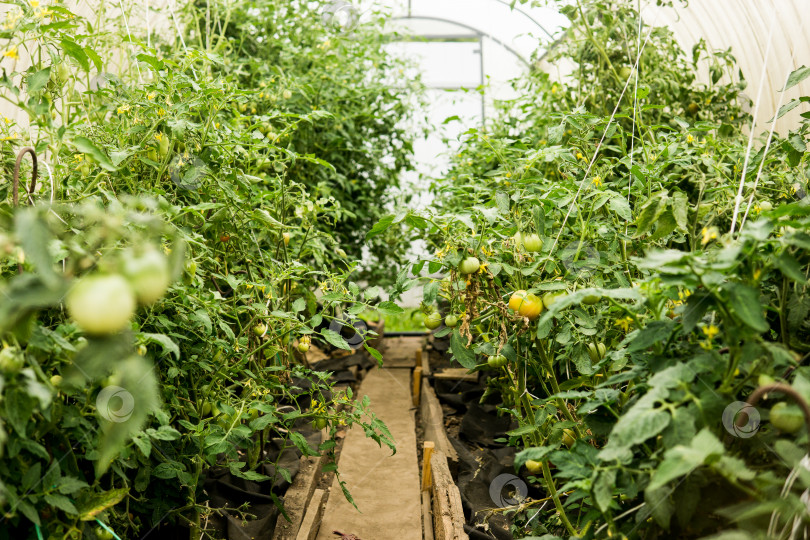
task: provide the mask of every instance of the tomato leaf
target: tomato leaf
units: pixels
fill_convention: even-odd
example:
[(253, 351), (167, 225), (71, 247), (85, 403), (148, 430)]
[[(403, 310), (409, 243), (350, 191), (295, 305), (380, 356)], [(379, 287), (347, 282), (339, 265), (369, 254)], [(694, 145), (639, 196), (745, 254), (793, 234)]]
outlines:
[(688, 228), (688, 207), (689, 205), (687, 196), (683, 192), (677, 191), (672, 194), (672, 202), (671, 206), (673, 215), (678, 228), (682, 232), (686, 232)]
[(541, 447), (533, 447), (527, 448), (516, 454), (514, 460), (514, 466), (516, 470), (520, 469), (529, 460), (541, 462), (547, 459), (547, 457), (557, 448), (550, 446), (545, 446)]
[(89, 47), (84, 47), (83, 50), (93, 63), (97, 71), (101, 72), (103, 65), (103, 61), (95, 50)]
[(153, 56), (141, 53), (136, 56), (137, 59), (148, 64), (156, 72), (161, 71), (164, 67), (164, 63), (157, 58)]
[(164, 334), (148, 333), (142, 333), (138, 335), (146, 341), (158, 344), (162, 347), (163, 355), (174, 354), (176, 359), (180, 359), (180, 350), (177, 344), (170, 338)]
[(642, 208), (636, 223), (637, 227), (636, 238), (642, 236), (647, 232), (652, 229), (658, 219), (667, 207), (668, 195), (664, 191), (653, 195), (653, 196), (642, 205)]
[(377, 361), (381, 368), (383, 364), (383, 357), (381, 353), (376, 349), (370, 346), (366, 343), (362, 343), (367, 352), (368, 351), (371, 356)]
[(787, 90), (799, 84), (805, 79), (810, 76), (810, 67), (802, 66), (791, 73), (783, 90)]
[(404, 312), (404, 309), (393, 302), (389, 301), (385, 301), (380, 303), (377, 307), (378, 311), (384, 314), (393, 315), (399, 314)]
[(729, 298), (729, 302), (735, 315), (744, 323), (751, 328), (758, 332), (765, 332), (770, 328), (762, 313), (759, 295), (756, 290), (749, 286), (739, 283), (729, 282), (723, 288), (728, 292)]
[(29, 94), (34, 94), (44, 87), (49, 82), (50, 76), (51, 68), (49, 67), (28, 76), (27, 81)]
[(594, 501), (603, 512), (607, 512), (612, 501), (613, 494), (616, 478), (616, 469), (601, 470), (599, 475), (594, 483), (592, 488)]
[(94, 495), (84, 503), (80, 505), (78, 509), (81, 521), (91, 521), (96, 519), (96, 516), (105, 510), (119, 503), (129, 492), (129, 488), (119, 488)]
[(366, 238), (369, 239), (382, 233), (390, 227), (394, 220), (395, 215), (389, 215), (380, 219), (372, 228), (366, 235)]
[(78, 514), (78, 511), (69, 498), (64, 495), (53, 493), (46, 493), (43, 497), (46, 503), (72, 515)]
[(68, 55), (75, 59), (85, 71), (89, 71), (89, 63), (87, 55), (81, 46), (80, 46), (71, 39), (67, 37), (63, 37), (60, 42), (60, 44), (67, 55)]
[(423, 300), (424, 304), (429, 305), (433, 305), (436, 300), (439, 291), (440, 283), (437, 279), (427, 284), (423, 289)]
[(458, 330), (453, 330), (450, 340), (451, 351), (455, 359), (459, 364), (468, 369), (472, 369), (477, 365), (475, 355), (466, 345)]
[(52, 288), (56, 288), (63, 279), (54, 271), (54, 264), (49, 249), (52, 237), (47, 226), (36, 211), (29, 210), (20, 212), (15, 217), (15, 229), (20, 240), (26, 259), (32, 263), (45, 284)]
[(328, 329), (324, 329), (321, 333), (325, 340), (332, 345), (340, 349), (347, 350), (351, 350), (351, 348), (342, 336), (338, 333), (332, 330)]
[(94, 158), (99, 164), (104, 169), (112, 172), (117, 170), (107, 155), (91, 141), (84, 137), (76, 137), (73, 141), (73, 143), (79, 151), (88, 154)]
[(623, 196), (617, 194), (617, 195), (611, 198), (607, 206), (618, 216), (627, 221), (632, 221), (632, 212), (628, 202)]

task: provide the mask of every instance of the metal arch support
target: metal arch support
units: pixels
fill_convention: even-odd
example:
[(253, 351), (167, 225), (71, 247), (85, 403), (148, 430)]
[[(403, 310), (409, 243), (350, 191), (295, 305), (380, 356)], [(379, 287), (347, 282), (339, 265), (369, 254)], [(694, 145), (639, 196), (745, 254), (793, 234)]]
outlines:
[[(505, 0), (490, 0), (506, 6), (510, 8), (510, 10), (519, 13), (528, 19), (544, 32), (549, 38), (553, 39), (553, 35), (538, 21), (527, 12), (519, 7), (515, 7), (513, 2), (508, 2)], [(412, 18), (412, 0), (408, 0), (408, 18)]]
[(493, 36), (474, 27), (452, 20), (439, 17), (427, 16), (402, 16), (400, 17), (393, 17), (392, 20), (428, 20), (441, 22), (451, 24), (467, 29), (474, 33), (479, 39), (485, 37), (496, 43), (512, 54), (521, 62), (526, 66), (530, 67), (529, 63), (521, 54), (511, 47)]
[(512, 5), (515, 2), (508, 2), (505, 0), (490, 0), (509, 7), (513, 11), (514, 11), (523, 15), (532, 22), (544, 32), (547, 36), (553, 40), (554, 36), (538, 21), (534, 18), (528, 13), (520, 8)]
[(23, 182), (23, 189), (26, 191), (27, 199), (33, 194), (36, 187), (36, 184), (38, 172), (38, 162), (35, 150), (31, 147), (26, 147), (21, 149), (17, 155), (13, 174), (12, 185), (12, 194), (13, 206), (18, 206), (19, 202), (20, 169), (22, 161), (26, 153), (31, 154), (32, 164), (32, 175), (30, 188), (26, 189)]

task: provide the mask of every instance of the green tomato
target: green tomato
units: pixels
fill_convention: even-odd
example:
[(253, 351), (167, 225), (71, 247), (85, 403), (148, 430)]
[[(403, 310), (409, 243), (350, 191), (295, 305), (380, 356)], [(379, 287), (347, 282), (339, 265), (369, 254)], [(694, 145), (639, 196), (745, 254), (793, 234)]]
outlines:
[(445, 325), (448, 327), (452, 328), (457, 326), (458, 322), (458, 317), (452, 314), (447, 316), (444, 320)]
[[(602, 359), (600, 352), (605, 350), (604, 344), (589, 343), (587, 347), (589, 356), (592, 362), (595, 363)], [(601, 347), (598, 346), (601, 345)]]
[(576, 435), (573, 430), (569, 429), (563, 429), (563, 436), (562, 440), (565, 445), (570, 449), (574, 444), (576, 440)]
[(460, 263), (459, 270), (462, 275), (467, 275), (472, 274), (476, 272), (480, 269), (480, 260), (476, 257), (467, 257)]
[(110, 540), (114, 538), (113, 534), (108, 531), (100, 526), (96, 526), (94, 530), (95, 537), (99, 540)]
[(50, 383), (55, 387), (59, 387), (62, 383), (63, 379), (61, 375), (55, 374), (57, 375), (53, 375), (50, 379)]
[(312, 422), (312, 427), (317, 430), (321, 430), (325, 428), (326, 428), (328, 423), (326, 418), (320, 417), (316, 417)]
[(299, 352), (304, 353), (308, 352), (310, 349), (310, 344), (311, 343), (302, 341), (298, 343), (297, 348)]
[(231, 429), (232, 421), (231, 415), (223, 414), (216, 418), (216, 422), (223, 430), (227, 431)]
[(805, 423), (805, 419), (803, 414), (799, 407), (794, 405), (789, 405), (784, 402), (779, 402), (773, 406), (770, 412), (770, 419), (772, 424), (781, 431), (787, 433), (796, 433)]
[(91, 169), (90, 164), (86, 156), (82, 161), (80, 165), (80, 171), (83, 177), (86, 177), (90, 175)]
[(139, 302), (145, 305), (150, 305), (162, 297), (170, 285), (170, 273), (168, 260), (165, 255), (153, 247), (148, 247), (141, 254), (131, 250), (125, 253), (123, 259), (123, 274), (128, 279)]
[(529, 473), (534, 474), (540, 474), (542, 471), (542, 462), (537, 461), (533, 460), (528, 460), (525, 462), (525, 466)]
[(547, 310), (558, 300), (558, 297), (563, 295), (558, 295), (551, 292), (548, 292), (542, 296), (543, 304)]
[(543, 242), (539, 235), (532, 233), (523, 236), (523, 246), (527, 252), (540, 252), (543, 246)]
[(71, 70), (67, 60), (64, 60), (58, 64), (56, 70), (57, 80), (59, 84), (64, 85), (68, 81), (71, 74)]
[(760, 374), (758, 377), (758, 386), (768, 386), (773, 384), (777, 381), (771, 376), (766, 374)]
[(261, 337), (262, 336), (266, 333), (268, 328), (266, 324), (262, 323), (258, 324), (253, 327), (253, 333), (257, 336)]
[(619, 72), (619, 76), (622, 81), (625, 81), (629, 79), (632, 74), (632, 72), (631, 68), (627, 66), (623, 66), (620, 70)]
[(506, 366), (507, 360), (505, 356), (499, 354), (497, 355), (493, 355), (488, 358), (487, 363), (490, 368), (500, 368)]
[(122, 276), (115, 274), (106, 275), (102, 274), (97, 274), (79, 280), (71, 289), (67, 295), (66, 304), (68, 314), (86, 333), (93, 335), (104, 335), (117, 333), (127, 328), (136, 307), (136, 297), (128, 281)]
[(22, 368), (24, 366), (25, 360), (21, 350), (17, 347), (11, 347), (5, 346), (0, 352), (0, 371), (1, 371), (7, 374), (14, 374), (19, 372)]
[(598, 295), (587, 295), (582, 299), (582, 304), (589, 305), (594, 305), (598, 303), (600, 301), (601, 297)]
[(170, 146), (170, 140), (166, 134), (161, 134), (161, 136), (159, 139), (159, 152), (161, 158), (165, 158), (168, 154)]
[(772, 210), (773, 206), (771, 202), (767, 201), (763, 201), (759, 203), (759, 204), (761, 211), (767, 212)]
[(424, 322), (425, 327), (431, 330), (438, 328), (442, 324), (443, 318), (440, 313), (434, 312), (425, 317)]

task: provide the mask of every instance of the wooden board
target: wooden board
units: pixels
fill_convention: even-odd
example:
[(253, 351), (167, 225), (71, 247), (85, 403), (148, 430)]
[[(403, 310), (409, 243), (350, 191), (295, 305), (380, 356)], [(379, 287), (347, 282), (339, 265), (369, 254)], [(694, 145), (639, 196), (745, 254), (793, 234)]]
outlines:
[(383, 358), (385, 368), (413, 368), (416, 364), (416, 351), (423, 349), (424, 338), (420, 336), (408, 336), (404, 337), (392, 337), (386, 338), (383, 342)]
[(431, 504), (430, 491), (422, 491), (422, 505), (423, 527), (423, 540), (434, 540), (433, 523), (433, 518)]
[(316, 489), (313, 494), (297, 536), (295, 540), (314, 540), (318, 533), (324, 510), (326, 499), (326, 490)]
[(420, 411), (421, 422), (424, 433), (424, 441), (432, 441), (435, 445), (435, 449), (441, 451), (455, 466), (458, 462), (458, 454), (447, 437), (444, 424), (444, 415), (440, 404), (433, 389), (427, 381), (424, 381), (421, 388)]
[(284, 506), (290, 521), (282, 515), (278, 517), (272, 538), (274, 540), (292, 540), (296, 538), (311, 498), (315, 490), (316, 479), (321, 470), (322, 457), (302, 457), (299, 471), (284, 498)]
[(339, 459), (340, 480), (345, 483), (358, 509), (346, 500), (337, 477), (333, 479), (321, 527), (316, 539), (321, 540), (336, 540), (333, 530), (355, 535), (363, 540), (422, 540), (421, 496), (414, 413), (411, 392), (411, 372), (406, 369), (385, 369), (373, 368), (366, 376), (356, 394), (358, 398), (369, 396), (371, 409), (387, 426), (397, 444), (396, 455), (385, 445), (381, 447), (366, 435), (361, 427), (356, 425), (348, 431)]
[(422, 367), (417, 365), (414, 369), (412, 377), (412, 395), (413, 403), (414, 407), (419, 407), (420, 403), (421, 390), (422, 378)]
[(431, 375), (433, 378), (463, 381), (478, 382), (478, 372), (469, 374), (467, 368), (446, 368), (441, 371), (437, 371)]
[(432, 491), (433, 530), (435, 540), (469, 540), (468, 536), (464, 531), (463, 526), (465, 522), (460, 493), (450, 473), (446, 457), (441, 451), (435, 450), (432, 456), (431, 461)]

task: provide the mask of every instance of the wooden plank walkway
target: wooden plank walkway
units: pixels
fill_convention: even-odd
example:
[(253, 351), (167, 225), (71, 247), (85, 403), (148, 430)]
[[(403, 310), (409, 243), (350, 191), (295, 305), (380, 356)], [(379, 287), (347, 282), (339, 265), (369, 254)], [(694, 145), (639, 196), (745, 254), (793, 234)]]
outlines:
[[(337, 479), (333, 481), (317, 540), (334, 540), (339, 538), (333, 531), (354, 535), (363, 540), (422, 540), (421, 496), (414, 413), (412, 400), (410, 370), (403, 364), (402, 368), (374, 369), (369, 372), (357, 393), (359, 398), (366, 394), (370, 399), (371, 409), (388, 427), (396, 442), (397, 452), (393, 456), (387, 447), (380, 448), (358, 428), (349, 430), (340, 456), (338, 469), (359, 510), (355, 509), (344, 497)], [(398, 347), (401, 356), (400, 363), (405, 364), (406, 354)], [(415, 349), (410, 356), (415, 358)]]

